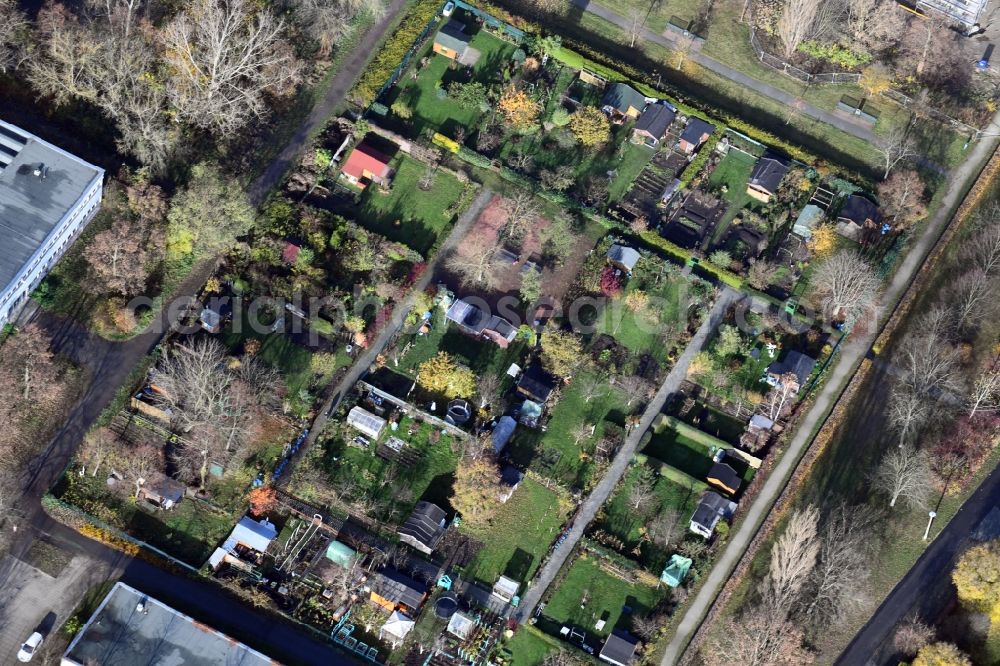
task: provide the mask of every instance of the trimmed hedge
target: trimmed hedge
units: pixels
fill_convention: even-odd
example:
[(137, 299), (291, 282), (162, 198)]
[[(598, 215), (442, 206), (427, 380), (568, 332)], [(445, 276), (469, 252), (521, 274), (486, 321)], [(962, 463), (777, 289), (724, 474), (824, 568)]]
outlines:
[(408, 9), (405, 17), (396, 30), (385, 42), (373, 58), (353, 88), (352, 95), (360, 101), (362, 106), (367, 106), (373, 101), (380, 90), (403, 60), (432, 19), (436, 16), (442, 5), (441, 0), (418, 0)]
[[(687, 261), (693, 257), (693, 253), (665, 239), (653, 230), (647, 230), (639, 235), (640, 239), (649, 246), (667, 253), (683, 263)], [(743, 285), (743, 279), (732, 272), (706, 262), (700, 262), (694, 269), (694, 273), (702, 273), (735, 289), (741, 289)]]
[(701, 170), (710, 157), (720, 139), (722, 132), (715, 132), (709, 138), (701, 147), (693, 160), (684, 169), (679, 178), (683, 186), (687, 187), (694, 178)]

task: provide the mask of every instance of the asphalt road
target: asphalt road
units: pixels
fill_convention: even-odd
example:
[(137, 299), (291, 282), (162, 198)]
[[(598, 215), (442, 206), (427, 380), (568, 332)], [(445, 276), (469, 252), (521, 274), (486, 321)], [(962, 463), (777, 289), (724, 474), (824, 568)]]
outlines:
[(518, 620), (522, 622), (529, 617), (553, 581), (589, 524), (600, 510), (625, 474), (634, 457), (642, 437), (662, 410), (670, 396), (678, 390), (687, 373), (688, 367), (714, 330), (723, 319), (729, 307), (741, 297), (741, 293), (725, 288), (720, 294), (709, 314), (691, 339), (644, 412), (639, 423), (629, 434), (604, 475), (580, 507), (564, 540), (539, 569), (522, 598), (517, 613)]
[(1000, 506), (1000, 467), (993, 470), (924, 552), (914, 566), (893, 590), (851, 642), (835, 663), (844, 666), (893, 666), (901, 662), (892, 645), (892, 639), (895, 628), (912, 611), (933, 625), (955, 594), (949, 575), (962, 552), (975, 543), (970, 537), (984, 517), (994, 508)]
[[(864, 355), (868, 353), (879, 332), (949, 223), (969, 184), (977, 177), (987, 160), (997, 148), (1000, 129), (1000, 111), (983, 131), (985, 138), (976, 143), (963, 163), (951, 171), (938, 211), (926, 224), (920, 237), (914, 240), (880, 299), (871, 325), (864, 331), (855, 331), (841, 347), (840, 357), (810, 409), (798, 424), (795, 434), (751, 505), (741, 526), (731, 535), (728, 543), (683, 617), (661, 660), (661, 666), (671, 666), (682, 662), (688, 645), (735, 568), (745, 554), (753, 538), (794, 472), (803, 453), (812, 441), (815, 429), (840, 397), (843, 388)], [(851, 406), (860, 409), (868, 409), (879, 404), (878, 396), (864, 404)]]

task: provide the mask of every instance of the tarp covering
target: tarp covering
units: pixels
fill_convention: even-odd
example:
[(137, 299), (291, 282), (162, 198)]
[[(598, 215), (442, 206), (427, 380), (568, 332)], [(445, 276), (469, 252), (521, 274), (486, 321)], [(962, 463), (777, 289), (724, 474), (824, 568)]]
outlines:
[(684, 557), (678, 554), (674, 554), (660, 576), (660, 580), (670, 586), (676, 588), (681, 584), (693, 563), (692, 559)]

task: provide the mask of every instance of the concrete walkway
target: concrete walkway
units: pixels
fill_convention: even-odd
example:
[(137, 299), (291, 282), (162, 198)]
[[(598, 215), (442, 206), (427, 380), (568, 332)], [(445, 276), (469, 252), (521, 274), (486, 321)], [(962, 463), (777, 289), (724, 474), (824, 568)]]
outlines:
[[(404, 325), (406, 316), (412, 308), (417, 294), (427, 289), (433, 277), (437, 266), (468, 232), (483, 210), (493, 200), (494, 192), (490, 189), (484, 187), (466, 211), (460, 216), (449, 235), (435, 255), (428, 263), (424, 272), (414, 285), (406, 299), (394, 308), (390, 320), (371, 344), (354, 362), (346, 374), (329, 394), (310, 428), (310, 432), (303, 444), (302, 451), (292, 461), (293, 466), (301, 458), (303, 453), (315, 440), (344, 396), (351, 392), (354, 386), (368, 371), (396, 334)], [(283, 477), (283, 483), (291, 478), (290, 470)]]
[[(805, 102), (799, 97), (746, 75), (701, 52), (693, 43), (686, 57), (706, 68), (742, 86), (758, 92), (786, 106), (795, 108), (804, 115), (825, 123), (868, 142), (874, 142), (875, 136), (869, 124), (822, 109)], [(570, 0), (574, 6), (614, 24), (627, 32), (631, 32), (631, 20), (591, 0)], [(643, 28), (641, 35), (642, 39), (670, 49), (687, 48), (686, 39), (668, 32), (660, 34)]]
[(741, 293), (726, 288), (719, 296), (709, 315), (696, 332), (644, 412), (637, 427), (632, 429), (604, 476), (580, 507), (563, 543), (553, 552), (531, 582), (518, 608), (517, 618), (521, 623), (530, 616), (590, 523), (611, 495), (626, 472), (637, 450), (643, 435), (651, 426), (654, 420), (660, 413), (668, 398), (679, 389), (686, 376), (688, 367), (714, 330), (723, 319), (728, 308), (742, 297)]
[(879, 332), (950, 221), (969, 185), (978, 175), (986, 161), (997, 148), (998, 140), (994, 135), (1000, 132), (1000, 111), (983, 131), (986, 137), (974, 146), (964, 162), (953, 170), (945, 186), (946, 191), (934, 217), (928, 221), (920, 237), (915, 240), (879, 301), (877, 319), (867, 332), (854, 334), (841, 348), (841, 358), (833, 367), (830, 375), (811, 408), (800, 422), (793, 438), (751, 506), (741, 527), (735, 532), (679, 624), (673, 640), (669, 643), (660, 666), (670, 666), (679, 663), (689, 642), (737, 565), (796, 468), (800, 458), (812, 440), (812, 434), (839, 397), (843, 387), (852, 375), (863, 356), (868, 353)]

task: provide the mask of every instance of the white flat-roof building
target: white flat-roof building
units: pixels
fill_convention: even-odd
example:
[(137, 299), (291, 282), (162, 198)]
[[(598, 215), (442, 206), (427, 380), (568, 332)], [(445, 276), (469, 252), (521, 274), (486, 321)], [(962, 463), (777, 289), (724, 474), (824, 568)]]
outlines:
[(29, 295), (96, 213), (101, 204), (104, 170), (88, 163), (0, 119), (0, 238), (0, 326), (8, 323), (17, 313)]
[(216, 666), (222, 664), (238, 664), (242, 666), (274, 666), (277, 662), (228, 636), (119, 581), (70, 644), (61, 660), (61, 666), (86, 666), (93, 664), (128, 666)]

